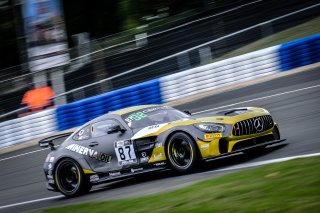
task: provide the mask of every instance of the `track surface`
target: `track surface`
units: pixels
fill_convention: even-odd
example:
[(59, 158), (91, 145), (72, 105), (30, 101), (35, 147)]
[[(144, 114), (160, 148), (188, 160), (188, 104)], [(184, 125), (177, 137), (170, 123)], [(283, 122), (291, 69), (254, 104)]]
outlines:
[[(47, 191), (45, 187), (45, 179), (42, 169), (42, 165), (46, 156), (49, 151), (45, 150), (38, 151), (33, 153), (11, 158), (10, 157), (40, 149), (37, 147), (31, 147), (21, 150), (1, 155), (0, 158), (0, 212), (17, 212), (32, 211), (43, 208), (82, 202), (106, 200), (145, 195), (170, 190), (174, 188), (181, 187), (194, 182), (223, 174), (223, 172), (214, 172), (214, 170), (225, 168), (242, 163), (247, 163), (279, 158), (303, 154), (320, 153), (320, 142), (318, 138), (320, 119), (320, 68), (294, 74), (276, 79), (271, 81), (215, 95), (176, 107), (180, 109), (188, 109), (192, 112), (197, 112), (244, 101), (318, 85), (315, 87), (286, 94), (267, 98), (233, 106), (233, 107), (252, 106), (257, 106), (264, 107), (271, 112), (275, 120), (280, 125), (280, 129), (283, 138), (287, 138), (288, 145), (270, 147), (262, 156), (250, 157), (242, 154), (229, 158), (217, 160), (206, 164), (202, 171), (187, 175), (177, 175), (170, 171), (163, 172), (98, 186), (91, 192), (87, 195), (71, 199), (67, 199), (57, 193)], [(47, 198), (57, 196), (56, 198), (50, 198), (46, 200), (3, 208), (3, 206), (38, 199)]]

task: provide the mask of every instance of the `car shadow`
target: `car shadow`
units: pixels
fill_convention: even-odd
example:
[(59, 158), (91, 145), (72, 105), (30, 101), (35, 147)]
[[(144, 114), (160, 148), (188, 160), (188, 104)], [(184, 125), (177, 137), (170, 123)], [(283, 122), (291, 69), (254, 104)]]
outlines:
[[(158, 172), (147, 173), (132, 177), (107, 183), (94, 186), (93, 190), (88, 193), (88, 195), (102, 192), (106, 190), (119, 189), (130, 186), (138, 185), (143, 183), (150, 182), (162, 179), (163, 180), (175, 177), (183, 176), (187, 174), (178, 173), (169, 169), (158, 171)], [(274, 145), (266, 148), (262, 151), (256, 154), (247, 154), (239, 153), (239, 154), (214, 160), (205, 163), (198, 168), (194, 171), (190, 173), (186, 173), (189, 174), (187, 175), (200, 173), (208, 171), (212, 171), (227, 167), (232, 166), (250, 161), (262, 156), (264, 156), (275, 151), (283, 148), (289, 144), (284, 143), (282, 144)], [(60, 199), (65, 199), (64, 197)]]

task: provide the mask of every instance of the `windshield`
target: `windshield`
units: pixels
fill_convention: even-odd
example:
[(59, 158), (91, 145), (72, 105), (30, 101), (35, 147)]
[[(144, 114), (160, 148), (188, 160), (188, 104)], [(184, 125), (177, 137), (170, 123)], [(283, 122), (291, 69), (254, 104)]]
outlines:
[(158, 106), (154, 107), (146, 108), (139, 110), (135, 111), (122, 115), (123, 120), (127, 123), (130, 128), (134, 129), (143, 128), (148, 126), (160, 124), (164, 123), (168, 123), (174, 121), (189, 118), (190, 116), (180, 111), (170, 107), (166, 106)]

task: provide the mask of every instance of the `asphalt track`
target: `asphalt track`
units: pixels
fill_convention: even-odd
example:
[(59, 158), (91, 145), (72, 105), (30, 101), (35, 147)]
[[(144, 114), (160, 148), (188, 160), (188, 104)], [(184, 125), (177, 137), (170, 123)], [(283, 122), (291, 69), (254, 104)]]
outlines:
[(218, 94), (178, 106), (179, 109), (188, 109), (192, 112), (198, 112), (206, 110), (205, 114), (210, 114), (210, 110), (214, 108), (232, 105), (232, 107), (259, 106), (268, 109), (280, 126), (281, 136), (288, 139), (284, 145), (270, 147), (261, 156), (249, 156), (242, 154), (227, 158), (209, 162), (200, 171), (187, 175), (178, 175), (171, 171), (156, 173), (98, 186), (89, 194), (77, 198), (67, 199), (58, 193), (47, 191), (45, 187), (45, 179), (42, 169), (42, 165), (49, 150), (40, 150), (36, 146), (0, 155), (0, 212), (18, 212), (33, 211), (50, 207), (92, 201), (99, 201), (145, 195), (166, 191), (229, 172), (224, 170), (237, 165), (306, 154), (320, 153), (319, 129), (320, 119), (320, 69), (318, 68), (282, 77), (266, 82)]

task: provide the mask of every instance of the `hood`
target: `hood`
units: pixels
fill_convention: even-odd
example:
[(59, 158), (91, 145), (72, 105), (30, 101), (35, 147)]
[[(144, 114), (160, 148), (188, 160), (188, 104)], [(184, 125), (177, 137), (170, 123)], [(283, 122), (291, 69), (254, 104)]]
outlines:
[(254, 107), (246, 107), (244, 108), (237, 108), (225, 110), (217, 112), (211, 113), (209, 115), (205, 116), (198, 117), (196, 120), (203, 122), (211, 122), (229, 124), (233, 124), (240, 121), (259, 116), (267, 115), (271, 114), (266, 110), (262, 108)]
[(169, 129), (179, 126), (185, 126), (205, 122), (210, 122), (228, 124), (233, 124), (239, 121), (244, 120), (255, 117), (265, 115), (271, 114), (266, 110), (262, 108), (252, 107), (247, 107), (245, 108), (237, 108), (225, 110), (208, 114), (207, 116), (199, 117), (191, 117), (187, 119), (179, 120), (168, 123), (165, 123), (156, 125), (148, 126), (137, 131), (131, 139), (136, 139), (154, 136), (156, 136)]

